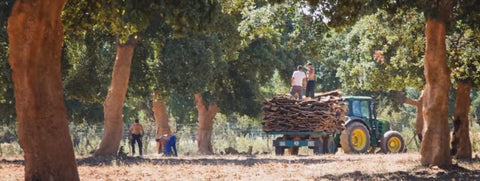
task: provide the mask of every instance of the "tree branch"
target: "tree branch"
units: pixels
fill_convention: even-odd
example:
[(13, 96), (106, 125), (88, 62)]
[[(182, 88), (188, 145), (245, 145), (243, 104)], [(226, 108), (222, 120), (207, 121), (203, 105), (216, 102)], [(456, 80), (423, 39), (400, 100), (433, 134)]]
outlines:
[(419, 100), (417, 100), (410, 98), (406, 97), (404, 103), (405, 104), (411, 105), (414, 106), (418, 106), (419, 102), (420, 104)]

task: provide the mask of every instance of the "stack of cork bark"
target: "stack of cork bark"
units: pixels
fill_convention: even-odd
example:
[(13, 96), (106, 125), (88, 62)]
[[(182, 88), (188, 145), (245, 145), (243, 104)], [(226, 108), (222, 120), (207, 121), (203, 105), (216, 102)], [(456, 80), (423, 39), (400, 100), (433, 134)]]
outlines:
[(313, 99), (307, 98), (303, 100), (293, 100), (290, 95), (279, 95), (269, 100), (264, 100), (262, 111), (264, 117), (262, 123), (264, 132), (294, 132), (317, 131), (332, 133), (341, 132), (344, 128), (344, 123), (346, 118), (345, 114), (347, 109), (342, 100), (340, 91), (337, 90), (329, 92), (316, 94)]

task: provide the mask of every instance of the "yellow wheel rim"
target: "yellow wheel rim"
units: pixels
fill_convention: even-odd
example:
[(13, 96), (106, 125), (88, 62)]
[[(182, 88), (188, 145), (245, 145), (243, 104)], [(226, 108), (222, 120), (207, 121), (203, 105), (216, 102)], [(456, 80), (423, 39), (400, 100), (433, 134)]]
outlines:
[(353, 148), (357, 150), (361, 150), (365, 148), (366, 146), (367, 140), (367, 136), (365, 132), (363, 130), (359, 129), (356, 129), (352, 132), (351, 137), (351, 141)]
[(387, 143), (388, 144), (387, 146), (389, 151), (395, 153), (400, 151), (401, 147), (401, 140), (397, 137), (393, 137), (389, 139)]

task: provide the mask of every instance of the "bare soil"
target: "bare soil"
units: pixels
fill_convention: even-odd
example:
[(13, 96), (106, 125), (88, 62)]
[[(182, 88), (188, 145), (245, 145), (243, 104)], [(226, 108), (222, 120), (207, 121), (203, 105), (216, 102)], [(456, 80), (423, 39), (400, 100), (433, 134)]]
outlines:
[[(480, 180), (480, 160), (477, 155), (470, 161), (460, 161), (454, 160), (454, 164), (451, 168), (443, 169), (435, 167), (425, 167), (420, 165), (420, 157), (419, 153), (389, 154), (347, 155), (340, 152), (335, 155), (328, 155), (314, 156), (310, 155), (290, 156), (256, 155), (229, 155), (195, 156), (164, 157), (156, 155), (148, 155), (141, 158), (137, 157), (115, 158), (100, 158), (86, 157), (77, 159), (79, 173), (82, 180), (215, 180)], [(22, 159), (9, 157), (0, 159), (0, 180), (23, 180), (24, 168)]]

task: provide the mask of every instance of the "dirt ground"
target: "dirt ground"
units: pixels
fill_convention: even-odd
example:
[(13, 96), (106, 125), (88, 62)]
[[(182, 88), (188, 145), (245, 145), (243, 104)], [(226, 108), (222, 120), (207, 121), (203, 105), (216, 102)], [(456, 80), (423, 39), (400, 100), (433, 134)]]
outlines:
[[(310, 155), (290, 156), (256, 155), (229, 155), (162, 157), (157, 155), (147, 155), (142, 158), (134, 157), (128, 157), (124, 159), (101, 159), (89, 157), (78, 158), (78, 169), (82, 180), (212, 180), (344, 180), (417, 180), (421, 179), (432, 180), (480, 180), (480, 160), (476, 154), (472, 161), (454, 161), (455, 165), (448, 169), (430, 168), (421, 166), (419, 161), (420, 157), (419, 153), (389, 154), (348, 155), (341, 153), (333, 155), (314, 156)], [(10, 157), (0, 159), (0, 180), (23, 180), (24, 168), (22, 159)]]

